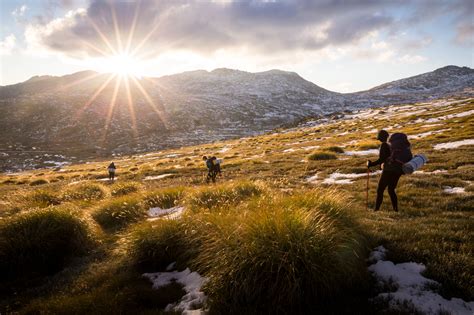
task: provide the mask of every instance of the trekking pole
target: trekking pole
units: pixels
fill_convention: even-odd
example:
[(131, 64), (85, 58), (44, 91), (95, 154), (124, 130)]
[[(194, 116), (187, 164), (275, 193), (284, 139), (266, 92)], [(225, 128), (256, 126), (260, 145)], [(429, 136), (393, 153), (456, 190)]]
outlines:
[(370, 169), (371, 168), (367, 167), (367, 173), (366, 190), (366, 209), (368, 212), (369, 208), (369, 181), (370, 173)]

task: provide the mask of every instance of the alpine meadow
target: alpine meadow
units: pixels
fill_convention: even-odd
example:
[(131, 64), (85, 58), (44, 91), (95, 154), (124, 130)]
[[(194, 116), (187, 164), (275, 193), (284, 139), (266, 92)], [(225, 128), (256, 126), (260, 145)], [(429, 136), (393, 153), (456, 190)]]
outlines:
[(0, 60), (0, 314), (406, 314), (453, 315), (474, 314), (474, 22), (474, 3), (468, 1), (256, 1), (79, 0), (57, 1), (9, 0), (1, 3)]

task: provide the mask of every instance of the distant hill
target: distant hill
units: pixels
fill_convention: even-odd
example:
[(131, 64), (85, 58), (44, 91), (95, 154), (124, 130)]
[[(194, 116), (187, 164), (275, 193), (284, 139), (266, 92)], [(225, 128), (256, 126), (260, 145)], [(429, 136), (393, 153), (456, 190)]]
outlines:
[(466, 67), (447, 66), (428, 73), (384, 84), (366, 91), (344, 94), (328, 91), (300, 77), (297, 73), (276, 70), (254, 73), (228, 69), (217, 69), (209, 72), (201, 70), (155, 78), (142, 78), (138, 80), (140, 88), (130, 79), (130, 95), (123, 80), (119, 86), (114, 78), (106, 83), (110, 75), (84, 71), (60, 77), (46, 76), (36, 76), (22, 83), (0, 87), (0, 169), (29, 168), (47, 160), (49, 155), (64, 155), (66, 160), (72, 157), (79, 159), (164, 149), (262, 133), (306, 118), (362, 108), (421, 101), (453, 95), (474, 94), (474, 70)]

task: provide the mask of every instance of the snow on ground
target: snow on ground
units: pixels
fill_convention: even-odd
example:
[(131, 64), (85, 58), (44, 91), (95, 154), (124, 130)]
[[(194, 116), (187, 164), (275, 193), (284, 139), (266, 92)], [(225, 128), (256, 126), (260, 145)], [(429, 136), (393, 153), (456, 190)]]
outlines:
[[(349, 173), (345, 174), (337, 172), (333, 172), (335, 173), (330, 174), (328, 178), (324, 179), (321, 184), (351, 184), (354, 182), (351, 180), (367, 176), (367, 174), (365, 173), (355, 174), (357, 173)], [(370, 176), (374, 176), (381, 173), (381, 171), (375, 171), (377, 172), (372, 172), (371, 171)]]
[(376, 261), (367, 268), (377, 279), (382, 288), (385, 284), (395, 285), (397, 288), (395, 292), (384, 292), (379, 294), (376, 298), (389, 299), (391, 307), (396, 309), (398, 305), (408, 301), (418, 310), (426, 314), (437, 314), (441, 311), (447, 312), (458, 315), (472, 315), (474, 312), (474, 302), (467, 302), (458, 298), (453, 298), (449, 300), (430, 290), (430, 287), (437, 286), (441, 286), (438, 282), (424, 277), (421, 273), (426, 269), (424, 265), (413, 262), (395, 264), (390, 261), (382, 260), (385, 258), (386, 250), (383, 246), (379, 246), (371, 253), (370, 258)]
[(300, 148), (306, 151), (313, 150), (318, 148), (321, 147), (317, 145), (315, 146), (305, 146)]
[(311, 176), (306, 179), (306, 181), (310, 183), (314, 183), (317, 182), (318, 178), (318, 174), (314, 174), (316, 175)]
[(168, 174), (163, 174), (155, 176), (146, 176), (144, 179), (144, 181), (156, 180), (161, 179), (172, 176), (175, 174), (166, 173)]
[(220, 153), (224, 153), (230, 150), (232, 148), (227, 146), (225, 148), (224, 146), (221, 150), (217, 151)]
[(426, 123), (436, 123), (440, 121), (455, 118), (459, 118), (469, 116), (474, 114), (474, 110), (468, 110), (470, 111), (460, 112), (462, 113), (451, 114), (443, 116), (431, 118), (425, 120)]
[(366, 134), (370, 134), (379, 132), (378, 131), (378, 129), (376, 128), (363, 132)]
[(445, 186), (443, 190), (445, 193), (452, 194), (462, 194), (466, 192), (464, 187), (455, 187)]
[(474, 145), (474, 139), (467, 139), (465, 140), (458, 141), (443, 143), (437, 144), (432, 147), (436, 150), (447, 149), (459, 148), (457, 147), (468, 145)]
[[(99, 181), (107, 181), (111, 180), (107, 177), (108, 178), (101, 178), (95, 180)], [(117, 180), (118, 178), (118, 176), (115, 176), (114, 179)]]
[(412, 174), (437, 174), (448, 173), (448, 171), (443, 169), (438, 169), (440, 170), (435, 170), (431, 172), (425, 171), (416, 171)]
[(185, 210), (185, 208), (181, 206), (177, 206), (175, 207), (170, 208), (166, 209), (163, 209), (159, 207), (150, 208), (148, 211), (148, 215), (152, 218), (148, 219), (152, 221), (160, 217), (165, 217), (168, 219), (176, 219), (180, 217), (181, 217)]
[(345, 151), (345, 153), (344, 154), (352, 156), (360, 156), (371, 155), (375, 155), (379, 154), (379, 150), (377, 149), (368, 149), (370, 150), (352, 151)]
[(207, 279), (201, 276), (196, 272), (191, 272), (189, 268), (187, 268), (181, 272), (177, 271), (149, 273), (142, 274), (143, 276), (149, 279), (153, 284), (153, 288), (156, 289), (167, 286), (174, 282), (176, 282), (184, 286), (183, 288), (186, 292), (179, 302), (168, 304), (165, 309), (166, 312), (174, 311), (175, 312), (182, 312), (182, 314), (203, 314), (205, 313), (202, 307), (207, 299), (206, 295), (201, 290), (201, 288), (207, 280)]
[(409, 135), (408, 138), (409, 139), (418, 139), (426, 137), (431, 135), (443, 133), (443, 132), (451, 130), (451, 128), (446, 128), (448, 129), (443, 129), (434, 131), (430, 131), (418, 134), (413, 135)]

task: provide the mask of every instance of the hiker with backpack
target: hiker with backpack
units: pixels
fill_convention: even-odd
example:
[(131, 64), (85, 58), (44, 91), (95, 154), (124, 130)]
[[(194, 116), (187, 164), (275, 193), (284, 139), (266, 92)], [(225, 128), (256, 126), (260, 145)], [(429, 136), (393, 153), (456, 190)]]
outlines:
[(114, 181), (115, 175), (116, 167), (113, 161), (108, 167), (109, 176), (109, 180)]
[[(215, 162), (215, 157), (208, 158), (207, 156), (203, 156), (203, 160), (205, 163), (208, 170), (208, 173), (206, 179), (207, 184), (208, 182), (212, 180), (213, 183), (215, 183), (217, 174), (217, 168)], [(220, 165), (219, 167), (219, 173), (220, 171)]]
[(403, 167), (404, 164), (411, 161), (413, 157), (411, 151), (409, 142), (406, 134), (400, 133), (394, 133), (389, 137), (388, 131), (380, 130), (377, 135), (377, 139), (382, 143), (380, 147), (379, 158), (373, 162), (368, 159), (367, 164), (368, 168), (379, 165), (382, 165), (382, 174), (378, 184), (376, 202), (374, 212), (379, 210), (383, 200), (383, 193), (387, 187), (391, 201), (392, 205), (394, 211), (398, 212), (398, 199), (395, 191), (400, 177), (404, 174)]

